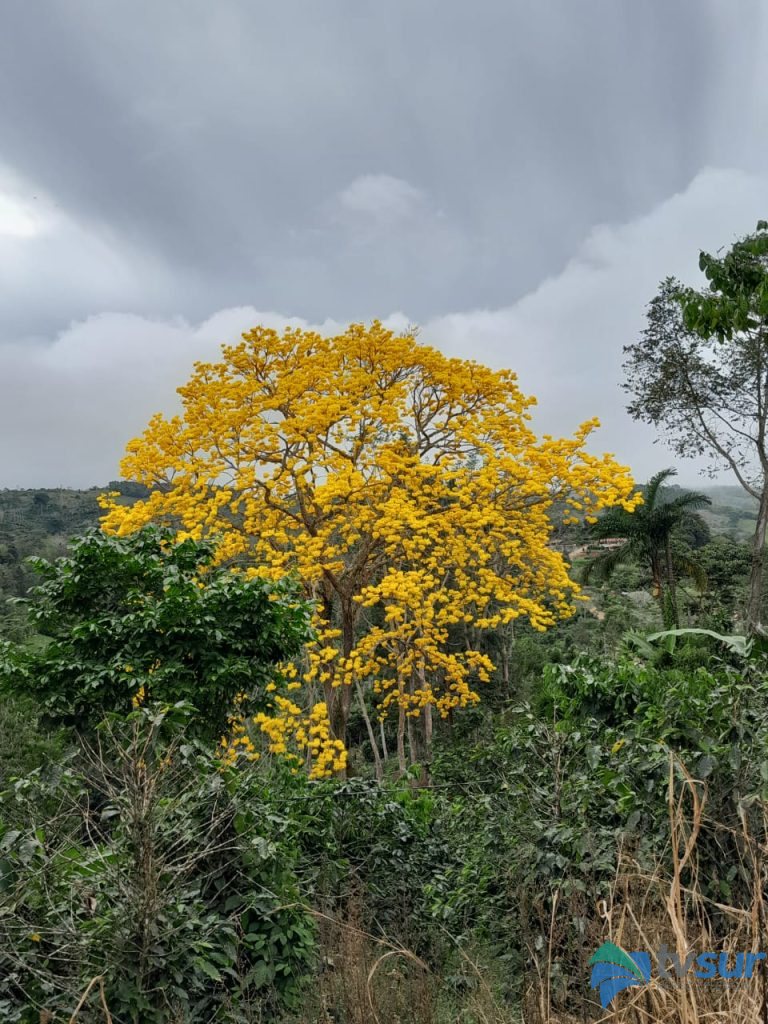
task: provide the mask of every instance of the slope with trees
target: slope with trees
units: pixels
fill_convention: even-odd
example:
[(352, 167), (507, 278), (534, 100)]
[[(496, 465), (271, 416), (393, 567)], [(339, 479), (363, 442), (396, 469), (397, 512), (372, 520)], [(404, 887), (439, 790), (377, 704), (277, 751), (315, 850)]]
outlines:
[[(45, 558), (24, 566), (15, 621), (0, 627), (0, 854), (0, 1019), (16, 1024), (562, 1024), (607, 1017), (591, 978), (591, 957), (606, 938), (626, 949), (715, 949), (737, 970), (739, 951), (765, 948), (768, 675), (761, 637), (734, 635), (735, 612), (745, 604), (754, 560), (716, 501), (675, 486), (671, 469), (658, 473), (637, 493), (625, 470), (587, 449), (591, 422), (569, 439), (534, 436), (514, 375), (447, 358), (372, 324), (333, 338), (255, 330), (182, 388), (183, 416), (155, 420), (131, 446), (124, 470), (137, 481), (111, 486), (106, 526), (64, 545), (93, 521), (61, 520), (86, 504), (67, 492), (4, 492), (5, 528), (27, 535), (32, 521)], [(721, 984), (653, 984), (621, 991), (608, 1013), (626, 1024), (763, 1024), (765, 1003), (761, 976)], [(580, 587), (582, 569), (604, 587)], [(728, 494), (733, 515), (750, 514)]]

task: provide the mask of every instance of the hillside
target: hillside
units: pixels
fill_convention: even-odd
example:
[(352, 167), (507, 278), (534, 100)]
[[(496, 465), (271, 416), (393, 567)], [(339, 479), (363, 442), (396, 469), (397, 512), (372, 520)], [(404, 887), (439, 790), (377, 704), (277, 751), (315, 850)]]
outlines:
[(31, 555), (53, 559), (65, 553), (69, 538), (82, 534), (98, 523), (102, 513), (98, 503), (98, 495), (105, 489), (122, 491), (127, 500), (132, 500), (145, 490), (138, 485), (113, 480), (104, 488), (93, 488), (82, 490), (60, 488), (50, 489), (0, 489), (0, 633), (13, 634), (16, 626), (21, 620), (17, 610), (5, 599), (24, 596), (34, 578), (26, 561)]

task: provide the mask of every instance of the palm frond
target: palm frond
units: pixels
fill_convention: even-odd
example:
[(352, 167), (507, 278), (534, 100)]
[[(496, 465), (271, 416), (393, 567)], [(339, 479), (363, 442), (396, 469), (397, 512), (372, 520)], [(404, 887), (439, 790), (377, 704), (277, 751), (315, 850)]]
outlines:
[(582, 580), (586, 585), (594, 575), (606, 582), (609, 579), (617, 567), (628, 560), (632, 555), (632, 545), (627, 543), (620, 547), (604, 553), (587, 562), (582, 571)]
[(590, 528), (590, 534), (598, 538), (602, 538), (614, 536), (625, 536), (627, 531), (633, 527), (633, 514), (621, 508), (612, 508), (603, 513)]
[(650, 510), (655, 508), (663, 486), (670, 477), (677, 475), (677, 470), (673, 468), (668, 468), (657, 473), (651, 478), (643, 492), (646, 506)]
[(684, 511), (690, 510), (692, 511), (712, 504), (711, 499), (707, 496), (699, 492), (687, 492), (665, 504), (665, 507), (672, 509)]
[(678, 575), (685, 575), (691, 578), (696, 586), (697, 590), (702, 594), (706, 591), (708, 582), (707, 575), (701, 564), (695, 560), (683, 554), (677, 553), (673, 557), (673, 565), (675, 570)]

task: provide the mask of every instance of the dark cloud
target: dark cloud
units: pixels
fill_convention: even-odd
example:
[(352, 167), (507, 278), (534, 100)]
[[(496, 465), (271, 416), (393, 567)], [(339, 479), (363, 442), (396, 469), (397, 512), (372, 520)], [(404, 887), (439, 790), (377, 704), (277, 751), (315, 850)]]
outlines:
[[(246, 301), (287, 308), (302, 315), (362, 315), (407, 306), (420, 318), (435, 314), (459, 298), (464, 306), (498, 305), (516, 298), (563, 264), (594, 223), (631, 218), (686, 184), (703, 164), (717, 162), (708, 131), (710, 82), (719, 81), (717, 22), (705, 0), (640, 5), (629, 0), (511, 4), (506, 0), (466, 4), (445, 0), (255, 4), (242, 0), (121, 3), (11, 0), (3, 9), (0, 37), (0, 134), (5, 159), (32, 189), (45, 189), (75, 218), (173, 266), (177, 286), (170, 288), (165, 309), (202, 315), (214, 306)], [(343, 227), (322, 217), (325, 204), (363, 175), (391, 175), (423, 191), (443, 214), (441, 223), (422, 222), (416, 238), (370, 237), (364, 258)], [(748, 41), (759, 11), (757, 3), (734, 14), (732, 33)], [(451, 239), (446, 266), (440, 262), (447, 232)]]
[[(616, 0), (553, 0), (549, 3), (437, 0), (299, 2), (104, 0), (7, 0), (0, 15), (0, 340), (15, 354), (71, 337), (66, 324), (105, 312), (205, 323), (216, 310), (245, 306), (323, 322), (403, 313), (409, 320), (446, 325), (448, 314), (506, 319), (547, 281), (572, 280), (573, 261), (593, 259), (596, 226), (638, 223), (665, 205), (711, 167), (728, 169), (735, 188), (751, 182), (730, 235), (750, 229), (768, 162), (764, 130), (768, 91), (764, 60), (768, 12), (761, 0), (670, 0), (666, 4)], [(605, 358), (599, 303), (611, 308), (612, 296), (593, 293), (591, 315), (580, 318), (577, 338), (548, 333), (534, 389), (544, 398), (557, 385), (542, 372), (578, 344), (587, 358)], [(642, 272), (628, 292), (634, 331), (653, 280), (669, 272), (669, 236), (659, 230), (660, 249), (644, 248)], [(723, 227), (718, 195), (710, 192), (682, 242), (691, 251)], [(119, 318), (98, 322), (112, 346)], [(620, 416), (621, 395), (601, 399)], [(152, 360), (149, 348), (139, 345), (136, 358)]]

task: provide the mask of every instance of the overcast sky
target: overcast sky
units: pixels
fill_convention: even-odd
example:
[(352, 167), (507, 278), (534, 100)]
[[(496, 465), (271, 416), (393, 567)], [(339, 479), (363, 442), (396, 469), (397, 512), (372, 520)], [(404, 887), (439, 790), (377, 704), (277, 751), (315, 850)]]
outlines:
[[(635, 340), (657, 283), (670, 272), (695, 282), (698, 250), (727, 244), (768, 214), (768, 4), (763, 0), (312, 0), (34, 0), (3, 0), (0, 10), (0, 486), (88, 486), (116, 478), (122, 447), (157, 409), (170, 410), (194, 359), (215, 357), (218, 347), (257, 322), (337, 325), (374, 317), (421, 325), (421, 337), (446, 351), (517, 369), (523, 390), (539, 397), (538, 427), (548, 433), (567, 434), (595, 414), (605, 423), (594, 444), (631, 464), (639, 480), (675, 460), (626, 416), (620, 387), (622, 346)], [(695, 481), (695, 468), (679, 465), (682, 481)]]

